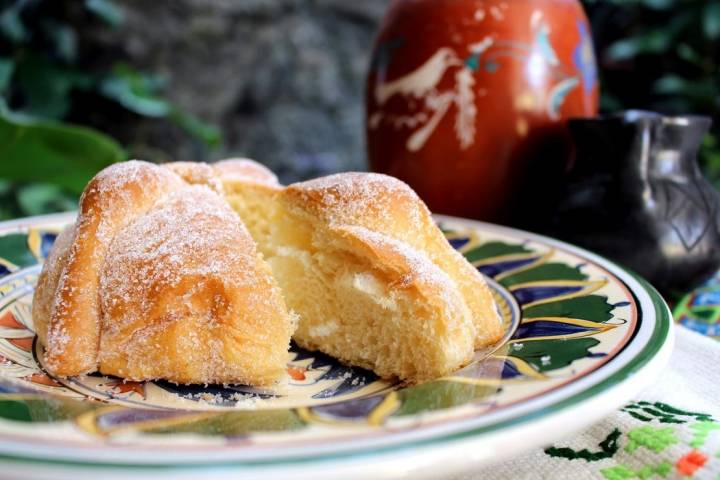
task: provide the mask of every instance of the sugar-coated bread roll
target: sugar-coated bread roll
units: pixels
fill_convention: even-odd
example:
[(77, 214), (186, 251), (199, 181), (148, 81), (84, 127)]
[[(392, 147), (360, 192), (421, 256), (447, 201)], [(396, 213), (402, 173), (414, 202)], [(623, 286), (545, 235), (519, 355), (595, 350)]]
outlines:
[(265, 386), (284, 378), (289, 340), (294, 327), (276, 283), (240, 219), (223, 198), (201, 181), (186, 181), (169, 169), (143, 162), (134, 161), (114, 165), (102, 171), (85, 187), (76, 224), (60, 234), (42, 269), (33, 303), (33, 319), (41, 342), (45, 347), (45, 366), (56, 376), (71, 376), (98, 371), (134, 380), (165, 379), (182, 383), (242, 383)]
[(489, 289), (481, 274), (450, 246), (422, 201), (406, 184), (389, 176), (367, 173), (343, 173), (283, 187), (270, 170), (248, 159), (229, 159), (210, 165), (179, 161), (161, 166), (135, 161), (115, 165), (102, 171), (89, 183), (81, 199), (78, 220), (58, 237), (40, 275), (33, 303), (33, 317), (40, 341), (45, 347), (45, 364), (52, 373), (64, 377), (97, 371), (135, 380), (162, 378), (182, 383), (242, 383), (267, 386), (283, 377), (290, 336), (302, 347), (320, 350), (346, 363), (371, 369), (379, 375), (417, 383), (447, 375), (470, 362), (476, 349), (495, 343), (504, 332)]
[(491, 293), (480, 273), (452, 248), (432, 219), (426, 206), (405, 183), (388, 176), (369, 173), (343, 173), (288, 186), (274, 197), (277, 205), (272, 223), (271, 247), (263, 249), (273, 253), (268, 258), (289, 307), (299, 315), (299, 326), (293, 337), (300, 346), (320, 350), (349, 364), (363, 366), (384, 377), (396, 376), (413, 383), (446, 375), (471, 361), (475, 349), (495, 342), (502, 336), (503, 330)]
[(265, 172), (253, 178), (239, 174), (231, 179), (218, 173), (222, 165), (233, 166), (233, 161), (195, 168), (213, 170), (204, 183), (220, 182), (224, 196), (243, 219), (271, 267), (288, 305), (299, 317), (299, 325), (292, 338), (301, 346), (322, 351), (349, 364), (365, 367), (384, 377), (397, 377), (412, 382), (420, 382), (449, 374), (471, 361), (475, 349), (492, 344), (501, 338), (503, 330), (491, 293), (481, 274), (449, 244), (432, 219), (429, 210), (408, 185), (389, 176), (369, 173), (344, 173), (281, 187), (272, 173)]

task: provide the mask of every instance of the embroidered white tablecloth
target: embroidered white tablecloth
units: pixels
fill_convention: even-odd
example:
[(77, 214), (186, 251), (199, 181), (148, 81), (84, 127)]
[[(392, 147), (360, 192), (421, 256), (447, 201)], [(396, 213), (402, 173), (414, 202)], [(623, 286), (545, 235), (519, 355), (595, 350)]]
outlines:
[(720, 480), (720, 343), (678, 325), (676, 329), (676, 345), (669, 364), (656, 383), (642, 392), (638, 397), (611, 416), (573, 437), (557, 441), (545, 448), (522, 454), (513, 459), (468, 475), (458, 476), (455, 480), (502, 479), (599, 479), (614, 480), (647, 479), (683, 479), (687, 478)]

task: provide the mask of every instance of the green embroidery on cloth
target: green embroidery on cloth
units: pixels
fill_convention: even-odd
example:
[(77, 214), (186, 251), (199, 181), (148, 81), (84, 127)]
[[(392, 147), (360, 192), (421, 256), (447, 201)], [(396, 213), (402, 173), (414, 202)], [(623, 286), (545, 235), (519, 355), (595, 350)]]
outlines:
[(690, 426), (691, 430), (693, 430), (693, 438), (689, 445), (694, 448), (698, 448), (702, 447), (705, 443), (710, 433), (715, 430), (720, 430), (720, 424), (713, 421), (700, 421)]
[(600, 472), (606, 480), (626, 480), (635, 479), (646, 480), (651, 478), (655, 475), (665, 479), (672, 469), (672, 465), (669, 461), (664, 461), (655, 466), (646, 466), (638, 470), (633, 470), (626, 466), (627, 465), (619, 464), (609, 468), (601, 469)]
[(667, 476), (671, 471), (672, 469), (672, 463), (668, 461), (664, 461), (659, 464), (655, 467), (655, 473), (660, 476), (663, 477)]
[(622, 480), (631, 479), (635, 476), (634, 472), (625, 466), (620, 464), (613, 467), (607, 468), (600, 471), (604, 478), (608, 480)]
[(653, 419), (639, 414), (637, 412), (624, 410), (634, 418), (641, 421), (646, 422), (651, 422), (652, 420)]
[(671, 427), (660, 428), (649, 426), (635, 428), (627, 433), (629, 441), (625, 448), (627, 452), (632, 453), (640, 447), (645, 447), (656, 453), (660, 453), (668, 447), (680, 441), (676, 438), (674, 429)]
[[(720, 430), (720, 423), (709, 414), (682, 410), (661, 402), (636, 401), (626, 405), (622, 410), (633, 418), (646, 424), (631, 429), (624, 434), (616, 427), (599, 445), (599, 450), (593, 451), (587, 449), (575, 450), (569, 447), (549, 447), (544, 451), (548, 456), (570, 460), (579, 459), (592, 462), (610, 459), (610, 467), (598, 469), (604, 480), (653, 480), (675, 474), (685, 478), (693, 477), (702, 469), (705, 475), (713, 475), (713, 468), (707, 465), (711, 458), (720, 460), (720, 450), (714, 454), (700, 450), (708, 444), (709, 437)], [(653, 454), (659, 455), (656, 465), (647, 459), (648, 453), (639, 450), (643, 447)], [(624, 452), (632, 457), (616, 457), (625, 438)], [(691, 447), (689, 451), (682, 446)], [(668, 450), (672, 445), (677, 448)]]
[(597, 461), (612, 457), (619, 450), (618, 440), (621, 435), (621, 431), (615, 428), (603, 441), (599, 443), (600, 451), (592, 452), (588, 449), (584, 449), (577, 451), (567, 447), (551, 447), (546, 449), (545, 453), (551, 457), (564, 458), (572, 460), (577, 459), (582, 459), (589, 462)]
[[(655, 402), (640, 401), (633, 402), (621, 409), (632, 416), (632, 417), (645, 422), (656, 420), (662, 423), (684, 424), (690, 421), (712, 421), (712, 416), (707, 414), (695, 412), (685, 411), (671, 406), (662, 402)], [(681, 418), (683, 417), (691, 417), (689, 418)]]

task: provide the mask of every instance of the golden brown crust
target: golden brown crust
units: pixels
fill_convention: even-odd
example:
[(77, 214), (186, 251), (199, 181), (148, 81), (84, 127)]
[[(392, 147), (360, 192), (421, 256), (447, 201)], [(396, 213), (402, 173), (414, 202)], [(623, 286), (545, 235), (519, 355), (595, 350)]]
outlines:
[(182, 178), (186, 182), (192, 185), (207, 185), (219, 194), (223, 193), (222, 185), (219, 180), (215, 171), (212, 166), (206, 163), (196, 162), (170, 162), (162, 165), (166, 168), (170, 170)]
[(268, 248), (270, 231), (274, 216), (275, 198), (283, 189), (274, 173), (261, 164), (248, 159), (229, 159), (210, 164), (187, 162), (175, 162), (164, 165), (179, 174), (187, 181), (194, 184), (204, 184), (223, 194), (225, 199), (241, 218), (264, 254), (269, 253)]
[(32, 307), (33, 325), (41, 343), (47, 346), (47, 334), (58, 284), (68, 261), (68, 257), (75, 235), (75, 224), (65, 228), (57, 237), (45, 261), (44, 266), (38, 278)]
[[(40, 338), (46, 348), (45, 365), (57, 376), (71, 376), (95, 371), (101, 359), (101, 369), (123, 374), (127, 378), (167, 378), (185, 382), (232, 381), (265, 384), (280, 374), (285, 362), (282, 357), (289, 341), (291, 322), (266, 266), (262, 265), (251, 239), (238, 218), (217, 195), (205, 186), (191, 187), (169, 169), (144, 162), (132, 161), (111, 166), (98, 174), (87, 186), (81, 198), (78, 218), (73, 229), (63, 233), (46, 262), (34, 298), (34, 317)], [(165, 238), (166, 247), (177, 255), (159, 260), (151, 266), (164, 275), (173, 273), (173, 262), (181, 260), (185, 266), (211, 257), (224, 254), (227, 262), (215, 262), (218, 271), (189, 274), (190, 282), (179, 282), (185, 289), (152, 284), (169, 305), (168, 292), (191, 295), (196, 308), (190, 311), (169, 314), (158, 302), (159, 316), (144, 318), (132, 327), (157, 329), (150, 337), (155, 343), (138, 342), (135, 346), (136, 358), (111, 355), (123, 338), (112, 334), (131, 307), (117, 311), (112, 307), (133, 300), (120, 296), (122, 288), (108, 284), (109, 275), (117, 270), (119, 258), (137, 253), (128, 242), (134, 241), (149, 255), (160, 247), (162, 234), (129, 237), (127, 232), (140, 223), (156, 228), (179, 229), (172, 238)], [(253, 326), (262, 321), (268, 333), (277, 335), (272, 345), (280, 345), (280, 353), (267, 346), (262, 353), (266, 358), (253, 367), (232, 352), (240, 348), (251, 354), (262, 350), (243, 333), (245, 326), (223, 320), (199, 344), (206, 346), (226, 334), (227, 340), (218, 340), (219, 354), (214, 348), (180, 352), (178, 339), (225, 316), (214, 317), (216, 304), (207, 299), (216, 299), (239, 319)], [(203, 370), (171, 369), (168, 362), (178, 361), (182, 353), (206, 365)], [(181, 248), (186, 238), (214, 243), (189, 253)], [(126, 280), (142, 281), (137, 270), (129, 269), (118, 285), (127, 285)], [(235, 358), (233, 366), (219, 368), (208, 356), (216, 359)], [(257, 286), (262, 304), (253, 303), (242, 295), (254, 293), (253, 286)], [(133, 298), (151, 303), (151, 291), (133, 293)], [(259, 316), (250, 318), (240, 314), (247, 305), (259, 311)], [(192, 218), (181, 218), (181, 213), (192, 206)], [(178, 354), (162, 361), (157, 352)], [(166, 224), (157, 223), (159, 213), (165, 213)], [(124, 332), (129, 338), (136, 336), (133, 330)], [(99, 358), (100, 345), (108, 353)], [(175, 199), (168, 207), (163, 204), (166, 199)], [(198, 239), (208, 232), (208, 240)], [(199, 288), (207, 278), (207, 288)], [(114, 340), (106, 339), (105, 330)], [(236, 281), (224, 283), (226, 277)], [(197, 231), (202, 224), (206, 231)]]
[(486, 346), (500, 339), (503, 333), (502, 324), (495, 310), (492, 295), (481, 274), (451, 247), (440, 230), (435, 224), (428, 209), (413, 190), (402, 181), (385, 175), (371, 173), (349, 172), (329, 176), (288, 186), (280, 197), (284, 208), (312, 218), (320, 225), (339, 226), (358, 226), (403, 242), (415, 249), (427, 253), (428, 257), (454, 281), (472, 314), (477, 328), (476, 337), (476, 347)]
[(102, 275), (100, 299), (103, 311), (102, 336), (100, 350), (100, 372), (134, 380), (162, 378), (181, 383), (214, 383), (229, 382), (268, 385), (283, 375), (292, 328), (281, 295), (266, 266), (259, 258), (253, 241), (234, 213), (221, 198), (202, 185), (181, 188), (163, 200), (162, 205), (134, 221), (113, 240)]
[(275, 174), (265, 166), (253, 160), (242, 158), (233, 158), (219, 161), (211, 164), (200, 162), (177, 161), (163, 164), (164, 167), (172, 171), (191, 184), (202, 184), (207, 185), (220, 193), (222, 192), (220, 187), (223, 182), (232, 182), (259, 183), (276, 186), (280, 185)]
[(365, 258), (374, 269), (384, 274), (389, 286), (394, 289), (413, 290), (419, 301), (436, 306), (444, 312), (449, 323), (457, 324), (463, 313), (461, 309), (463, 300), (449, 277), (422, 252), (386, 235), (357, 226), (339, 226), (328, 229), (331, 234), (336, 235), (346, 243), (347, 250), (360, 257)]
[(103, 170), (89, 182), (80, 200), (79, 213), (70, 247), (63, 257), (65, 263), (59, 276), (55, 294), (49, 296), (41, 290), (40, 297), (53, 298), (52, 305), (40, 309), (51, 312), (47, 328), (41, 335), (47, 342), (45, 361), (48, 368), (60, 376), (75, 375), (92, 372), (96, 369), (99, 338), (99, 314), (98, 295), (99, 273), (111, 240), (130, 220), (150, 209), (158, 199), (183, 183), (177, 176), (166, 170), (145, 162), (133, 161), (111, 166)]
[(255, 161), (244, 158), (232, 158), (219, 161), (211, 165), (215, 173), (223, 182), (235, 180), (250, 182), (255, 182), (278, 186), (280, 185), (277, 177), (273, 172), (263, 165)]
[(429, 211), (413, 190), (400, 180), (385, 175), (360, 172), (347, 172), (289, 185), (282, 194), (284, 202), (294, 208), (301, 209), (316, 217), (323, 223), (331, 225), (358, 225), (373, 230), (382, 232), (396, 238), (414, 233), (421, 233), (420, 238), (426, 237), (424, 230), (428, 224), (432, 224)]
[[(296, 339), (301, 346), (316, 347), (349, 362), (375, 369), (382, 376), (399, 375), (414, 382), (439, 377), (470, 361), (474, 347), (489, 345), (501, 337), (502, 329), (489, 288), (477, 270), (452, 248), (433, 221), (427, 207), (406, 184), (388, 176), (365, 173), (338, 174), (282, 188), (274, 174), (261, 165), (245, 159), (231, 159), (211, 165), (180, 161), (160, 167), (143, 162), (129, 162), (108, 168), (93, 178), (84, 192), (76, 225), (60, 235), (40, 276), (34, 300), (34, 317), (41, 342), (46, 346), (46, 366), (59, 377), (96, 371), (136, 380), (163, 378), (183, 383), (206, 382), (242, 382), (259, 385), (270, 384), (282, 374), (292, 325), (278, 288), (236, 212), (241, 216), (270, 257), (280, 250), (285, 240), (302, 243), (323, 237), (316, 247), (335, 249), (343, 262), (347, 255), (358, 269), (382, 280), (390, 296), (419, 307), (416, 315), (394, 318), (412, 337), (427, 358), (421, 365), (406, 361), (398, 371), (391, 362), (378, 363), (365, 356), (353, 356), (352, 346), (341, 341), (325, 343), (301, 323)], [(285, 225), (279, 237), (275, 220)]]
[[(210, 164), (198, 162), (173, 162), (162, 165), (171, 170), (190, 184), (196, 184), (207, 185), (230, 200), (234, 196), (244, 197), (235, 199), (243, 202), (257, 200), (263, 202), (278, 193), (283, 189), (275, 174), (263, 165), (250, 159), (240, 158), (232, 158), (223, 160)], [(232, 205), (238, 210), (239, 205)]]

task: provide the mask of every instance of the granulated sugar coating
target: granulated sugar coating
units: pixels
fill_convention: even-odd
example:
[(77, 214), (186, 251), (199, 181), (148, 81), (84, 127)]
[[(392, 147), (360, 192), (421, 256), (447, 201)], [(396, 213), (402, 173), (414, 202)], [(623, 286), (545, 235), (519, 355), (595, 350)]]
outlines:
[(238, 181), (255, 182), (273, 185), (280, 185), (277, 176), (270, 170), (266, 167), (252, 160), (241, 158), (234, 158), (220, 161), (212, 164), (213, 171), (223, 182), (232, 181)]
[[(143, 162), (129, 162), (111, 167), (97, 175), (84, 192), (75, 235), (50, 255), (36, 293), (35, 312), (48, 314), (44, 321), (48, 334), (40, 333), (45, 338), (49, 369), (62, 376), (96, 371), (134, 380), (163, 378), (181, 383), (225, 382), (270, 385), (283, 377), (293, 323), (267, 265), (262, 261), (246, 228), (222, 198), (206, 185), (190, 186), (169, 170)], [(73, 361), (82, 356), (79, 371), (72, 371)], [(85, 330), (75, 319), (87, 319)], [(67, 362), (69, 351), (77, 353)]]
[(223, 193), (222, 184), (217, 177), (213, 168), (208, 164), (193, 162), (174, 162), (165, 165), (165, 167), (174, 172), (189, 184), (193, 184), (206, 185), (217, 193)]
[[(296, 328), (295, 340), (305, 348), (318, 349), (347, 363), (372, 369), (381, 376), (420, 382), (445, 375), (472, 359), (474, 348), (492, 343), (503, 333), (488, 287), (477, 270), (449, 245), (419, 198), (404, 182), (381, 174), (345, 173), (283, 187), (271, 171), (246, 159), (234, 159), (211, 165), (177, 163), (162, 167), (143, 162), (128, 162), (105, 169), (89, 183), (81, 199), (80, 214), (74, 230), (65, 234), (53, 250), (40, 277), (33, 305), (41, 340), (46, 347), (49, 371), (62, 377), (95, 371), (132, 380), (164, 379), (179, 383), (239, 383), (268, 386), (284, 378), (290, 336)], [(269, 263), (264, 262), (255, 242), (260, 242)], [(242, 221), (247, 221), (255, 240)], [(284, 302), (298, 315), (290, 314)]]
[(450, 245), (434, 222), (427, 208), (409, 186), (395, 178), (373, 173), (343, 173), (288, 186), (277, 197), (280, 212), (275, 240), (278, 244), (270, 249), (269, 261), (291, 308), (301, 316), (294, 338), (301, 347), (320, 350), (349, 364), (363, 366), (384, 377), (393, 376), (412, 382), (424, 381), (448, 374), (472, 359), (475, 348), (491, 344), (502, 335), (502, 326), (490, 292), (481, 275)]
[[(399, 222), (404, 225), (423, 224), (423, 216), (429, 217), (429, 212), (413, 190), (403, 182), (393, 177), (378, 174), (359, 172), (347, 172), (298, 183), (289, 186), (286, 191), (286, 197), (300, 199), (302, 206), (322, 216), (328, 224), (353, 224), (370, 222), (388, 224)], [(397, 208), (402, 209), (406, 216), (400, 217), (395, 214)]]
[[(80, 213), (70, 239), (54, 247), (55, 255), (54, 260), (48, 259), (40, 276), (34, 300), (34, 318), (40, 326), (39, 337), (54, 347), (47, 350), (46, 363), (49, 369), (61, 376), (95, 371), (99, 336), (99, 309), (98, 298), (99, 272), (105, 259), (107, 249), (116, 232), (125, 227), (133, 218), (147, 212), (161, 197), (184, 184), (177, 176), (166, 170), (145, 162), (133, 161), (111, 166), (101, 172), (89, 182), (80, 200)], [(41, 319), (36, 316), (44, 312), (46, 317)]]
[(429, 260), (449, 277), (453, 289), (458, 289), (471, 312), (477, 331), (475, 349), (492, 343), (502, 335), (501, 320), (494, 310), (494, 300), (481, 274), (457, 251), (451, 247), (440, 230), (435, 224), (427, 207), (407, 184), (390, 176), (372, 173), (352, 172), (333, 175), (288, 186), (282, 196), (283, 209), (300, 219), (316, 224), (315, 229), (321, 226), (340, 227), (347, 226), (362, 227), (368, 231), (380, 233), (425, 254)]
[(383, 252), (387, 259), (394, 262), (401, 273), (399, 287), (406, 287), (412, 285), (421, 286), (432, 294), (426, 301), (440, 303), (446, 314), (446, 319), (449, 324), (457, 322), (465, 315), (470, 315), (470, 312), (463, 310), (464, 302), (460, 296), (455, 283), (447, 274), (431, 261), (427, 254), (393, 238), (361, 227), (338, 227), (337, 231), (345, 232), (369, 246)]

